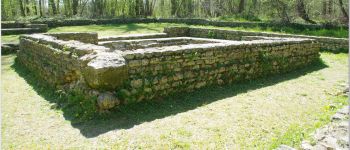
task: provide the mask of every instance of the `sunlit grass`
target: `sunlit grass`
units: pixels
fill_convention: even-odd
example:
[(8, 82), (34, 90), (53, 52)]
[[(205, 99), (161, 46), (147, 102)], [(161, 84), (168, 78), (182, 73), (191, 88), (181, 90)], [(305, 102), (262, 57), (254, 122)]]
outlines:
[(51, 29), (48, 31), (49, 33), (60, 32), (96, 32), (101, 36), (107, 36), (116, 35), (127, 34), (148, 33), (156, 33), (163, 32), (164, 27), (172, 26), (176, 26), (176, 24), (160, 23), (150, 23), (148, 24), (118, 24), (98, 25), (93, 25), (79, 26), (59, 27)]
[(183, 93), (171, 96), (162, 101), (150, 102), (142, 102), (137, 104), (122, 106), (113, 110), (109, 115), (94, 119), (85, 123), (75, 124), (69, 119), (70, 111), (59, 109), (52, 109), (51, 105), (56, 101), (55, 91), (50, 91), (47, 87), (35, 85), (36, 81), (29, 72), (19, 75), (20, 70), (13, 66), (15, 55), (2, 56), (2, 85), (1, 89), (2, 97), (2, 149), (31, 149), (50, 148), (54, 149), (73, 148), (84, 149), (93, 147), (104, 149), (156, 149), (160, 148), (169, 149), (223, 149), (227, 148), (238, 149), (270, 149), (282, 144), (298, 147), (301, 140), (309, 138), (309, 134), (330, 121), (330, 117), (337, 109), (347, 104), (346, 97), (331, 95), (342, 89), (348, 78), (347, 59), (347, 54), (335, 54), (323, 52), (320, 59), (325, 63), (312, 66), (290, 73), (242, 83), (204, 88), (191, 93)]
[(1, 36), (1, 42), (4, 43), (17, 43), (19, 39), (18, 40), (19, 36), (20, 35), (7, 35), (5, 36)]

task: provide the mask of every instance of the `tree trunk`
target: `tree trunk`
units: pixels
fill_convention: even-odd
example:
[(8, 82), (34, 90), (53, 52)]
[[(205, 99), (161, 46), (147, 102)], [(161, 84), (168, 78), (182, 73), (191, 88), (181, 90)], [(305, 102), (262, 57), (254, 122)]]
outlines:
[(25, 7), (27, 16), (30, 15), (30, 5), (29, 0), (25, 0)]
[(328, 12), (327, 14), (327, 7), (328, 9), (327, 4), (327, 0), (323, 0), (322, 5), (322, 14), (323, 16), (327, 16)]
[(21, 14), (24, 18), (26, 16), (25, 11), (24, 5), (23, 4), (23, 0), (19, 0), (20, 9), (21, 13)]
[(346, 10), (343, 5), (343, 1), (341, 0), (339, 0), (339, 5), (342, 13), (344, 17), (345, 19), (346, 17), (346, 22), (350, 21), (349, 20), (349, 17), (347, 12), (346, 11)]
[(230, 0), (228, 1), (229, 13), (232, 14), (236, 11), (235, 10), (234, 6), (233, 1)]
[(333, 0), (328, 0), (328, 9), (327, 10), (329, 15), (331, 16), (333, 13)]
[(176, 12), (177, 6), (177, 0), (171, 0), (171, 14), (174, 18), (175, 17), (177, 16)]
[(58, 4), (56, 6), (58, 7), (56, 8), (58, 15), (60, 12), (60, 0), (57, 0), (56, 4)]
[(35, 15), (40, 15), (38, 13), (36, 0), (33, 0), (32, 3), (33, 3), (34, 11)]
[(141, 1), (137, 0), (135, 2), (135, 9), (134, 7), (135, 11), (134, 9), (135, 13), (135, 16), (139, 16), (140, 15), (140, 11), (139, 8), (140, 10), (139, 5), (140, 5), (139, 2)]
[(194, 11), (193, 12), (194, 8), (193, 5), (193, 1), (192, 0), (188, 0), (187, 7), (188, 13), (187, 17), (193, 16), (192, 15)]
[(39, 14), (41, 18), (43, 15), (43, 11), (41, 7), (42, 7), (41, 4), (42, 6), (41, 2), (42, 3), (41, 1), (43, 0), (39, 0)]
[(240, 0), (238, 11), (238, 13), (242, 13), (244, 11), (245, 5), (245, 0)]
[[(82, 2), (81, 7), (80, 15), (83, 15), (83, 13), (87, 4), (89, 1), (90, 0), (85, 0), (87, 1)], [(117, 0), (116, 0), (116, 4), (117, 2)]]
[(297, 1), (296, 7), (297, 5), (297, 10), (298, 14), (301, 18), (307, 22), (311, 23), (312, 24), (316, 24), (316, 22), (310, 19), (309, 16), (306, 11), (305, 8), (304, 0), (297, 0), (296, 3)]
[(2, 9), (1, 10), (1, 19), (3, 20), (7, 20), (8, 15), (5, 9), (5, 1), (3, 0), (1, 2)]
[(54, 0), (49, 0), (49, 6), (51, 6), (52, 11), (53, 15), (56, 15), (57, 13), (55, 2)]
[(73, 14), (73, 15), (77, 15), (78, 11), (78, 0), (73, 0), (72, 6)]
[(66, 16), (70, 16), (70, 1), (68, 0), (63, 0), (64, 14)]
[(277, 10), (278, 13), (277, 13), (281, 19), (282, 23), (290, 23), (291, 21), (291, 19), (289, 15), (288, 14), (288, 8), (287, 3), (286, 5), (283, 1), (279, 0), (274, 0), (270, 2), (273, 2), (269, 5), (271, 5), (271, 9), (272, 8), (278, 9)]
[(211, 16), (211, 0), (205, 0), (203, 1), (202, 2), (202, 6), (204, 7), (202, 7), (204, 11), (204, 12), (206, 15), (207, 16)]
[(149, 12), (150, 14), (150, 5), (149, 0), (145, 0), (145, 5), (144, 16), (146, 17), (150, 15)]

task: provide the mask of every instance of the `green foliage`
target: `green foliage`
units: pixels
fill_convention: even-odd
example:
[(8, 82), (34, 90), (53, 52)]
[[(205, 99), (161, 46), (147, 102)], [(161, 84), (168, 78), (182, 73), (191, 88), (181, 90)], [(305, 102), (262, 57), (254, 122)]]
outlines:
[[(300, 15), (300, 11), (296, 11), (298, 7), (298, 1), (282, 0), (230, 0), (163, 0), (159, 1), (155, 0), (101, 0), (80, 2), (77, 0), (65, 0), (61, 1), (51, 0), (46, 1), (40, 0), (3, 0), (1, 4), (2, 10), (2, 20), (37, 20), (49, 18), (59, 19), (64, 18), (126, 18), (143, 17), (170, 18), (174, 17), (179, 18), (211, 18), (219, 20), (236, 21), (259, 21), (263, 20), (270, 21), (278, 21), (283, 23), (290, 22), (296, 22), (307, 23), (308, 21)], [(313, 20), (320, 22), (331, 22), (334, 24), (340, 23), (347, 24), (347, 12), (342, 10), (348, 10), (348, 1), (342, 0), (343, 4), (337, 3), (332, 3), (328, 4), (326, 1), (314, 0), (304, 0), (304, 12)]]
[(74, 122), (81, 122), (92, 119), (96, 114), (97, 112), (97, 107), (96, 100), (97, 102), (97, 97), (92, 97), (86, 96), (83, 92), (78, 90), (74, 90), (74, 91), (69, 92), (67, 96), (66, 97), (67, 101), (65, 103), (63, 108), (62, 109), (67, 112), (68, 112), (67, 115), (73, 117)]
[(210, 30), (208, 32), (208, 38), (216, 38), (217, 37), (216, 33)]
[(262, 21), (261, 19), (256, 16), (252, 14), (238, 14), (236, 15), (229, 15), (221, 16), (217, 18), (212, 19), (215, 20), (230, 21), (237, 21), (246, 22), (251, 21), (258, 22)]

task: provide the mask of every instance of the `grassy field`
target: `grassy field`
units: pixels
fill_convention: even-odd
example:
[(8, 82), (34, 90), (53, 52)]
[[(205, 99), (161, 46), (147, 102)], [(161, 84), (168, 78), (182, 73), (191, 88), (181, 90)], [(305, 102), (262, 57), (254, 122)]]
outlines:
[[(163, 32), (164, 27), (173, 26), (190, 26), (183, 24), (161, 23), (150, 23), (148, 24), (124, 24), (102, 25), (96, 25), (76, 26), (62, 27), (52, 28), (48, 31), (49, 33), (60, 32), (97, 32), (101, 36), (119, 35), (124, 34), (148, 33)], [(348, 31), (344, 29), (334, 30), (323, 29), (321, 30), (296, 30), (288, 27), (282, 28), (265, 28), (257, 27), (253, 28), (235, 27), (234, 28), (228, 27), (201, 26), (195, 25), (189, 25), (192, 27), (215, 28), (221, 29), (236, 30), (255, 31), (262, 32), (260, 31), (268, 32), (285, 33), (298, 34), (307, 35), (322, 36), (326, 36), (344, 38), (348, 38)], [(7, 36), (1, 36), (1, 41), (4, 43), (18, 42), (18, 35), (11, 35)]]
[(54, 108), (57, 95), (45, 87), (38, 86), (33, 75), (14, 63), (15, 55), (2, 56), (2, 71), (1, 86), (2, 100), (1, 106), (2, 114), (2, 149), (85, 149), (90, 148), (143, 149), (272, 149), (281, 144), (285, 144), (297, 147), (302, 139), (308, 139), (311, 132), (330, 121), (330, 116), (339, 108), (347, 104), (347, 97), (335, 95), (343, 89), (348, 80), (347, 54), (320, 53), (322, 61), (307, 68), (283, 75), (271, 77), (254, 81), (223, 86), (208, 87), (192, 93), (171, 96), (161, 101), (153, 102), (146, 102), (120, 107), (108, 114), (83, 123), (75, 123), (71, 121), (70, 113), (63, 110)]

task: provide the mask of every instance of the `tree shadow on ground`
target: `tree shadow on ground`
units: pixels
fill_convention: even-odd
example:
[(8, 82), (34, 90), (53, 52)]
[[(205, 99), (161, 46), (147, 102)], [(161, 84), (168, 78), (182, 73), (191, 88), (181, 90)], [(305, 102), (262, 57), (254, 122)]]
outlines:
[[(225, 98), (234, 96), (241, 93), (245, 93), (250, 91), (269, 86), (285, 81), (297, 78), (312, 72), (328, 67), (322, 60), (318, 60), (318, 61), (304, 68), (281, 75), (276, 75), (249, 81), (221, 86), (209, 86), (190, 93), (182, 94), (181, 93), (172, 95), (157, 101), (148, 101), (132, 104), (120, 106), (110, 111), (110, 113), (99, 116), (85, 122), (75, 123), (70, 119), (73, 118), (70, 113), (63, 109), (62, 109), (65, 119), (70, 120), (73, 127), (79, 129), (82, 135), (88, 138), (92, 138), (107, 132), (114, 130), (125, 129), (129, 129), (136, 125), (167, 117), (173, 115), (195, 109), (197, 108)], [(58, 99), (59, 95), (55, 94), (54, 89), (42, 85), (36, 77), (25, 68), (16, 63), (12, 66), (18, 74), (26, 80), (28, 84), (32, 86), (37, 93), (51, 103), (58, 103)]]
[(126, 30), (122, 32), (125, 33), (127, 33), (133, 31), (143, 30), (145, 29), (150, 31), (159, 32), (159, 30), (152, 28), (144, 26), (138, 24), (134, 24), (134, 23), (132, 24), (127, 24), (125, 29)]

